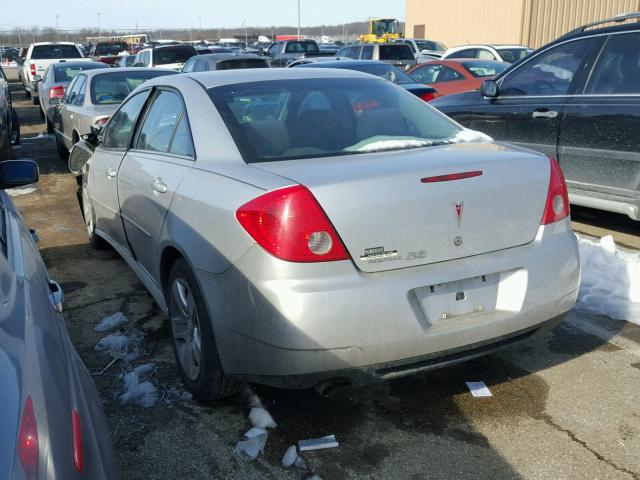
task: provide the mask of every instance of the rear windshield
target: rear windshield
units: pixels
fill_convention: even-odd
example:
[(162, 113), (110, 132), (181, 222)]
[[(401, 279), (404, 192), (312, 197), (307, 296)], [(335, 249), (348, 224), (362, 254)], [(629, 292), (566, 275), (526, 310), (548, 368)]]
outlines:
[(533, 50), (525, 48), (495, 48), (505, 62), (513, 63), (527, 56)]
[(489, 61), (485, 62), (479, 61), (474, 62), (463, 62), (462, 64), (467, 71), (472, 75), (477, 78), (486, 77), (491, 77), (495, 76), (505, 70), (509, 65), (509, 64), (501, 62), (495, 62)]
[(56, 59), (79, 58), (83, 58), (83, 56), (78, 49), (73, 45), (67, 45), (54, 44), (50, 45), (40, 45), (34, 46), (31, 55), (31, 59)]
[(285, 49), (285, 53), (318, 53), (319, 51), (317, 44), (312, 42), (288, 42)]
[(120, 52), (124, 52), (128, 51), (128, 46), (125, 42), (120, 43), (101, 44), (97, 45), (95, 51), (97, 55), (101, 56), (116, 55), (120, 53)]
[(239, 69), (258, 68), (269, 68), (268, 62), (263, 59), (231, 59), (221, 61), (216, 64), (216, 69), (219, 70)]
[(415, 59), (411, 49), (408, 45), (404, 44), (398, 44), (394, 45), (379, 45), (379, 60), (413, 60)]
[(171, 71), (159, 69), (155, 71), (130, 72), (113, 72), (97, 75), (93, 78), (90, 89), (92, 103), (99, 105), (108, 105), (119, 104), (136, 88), (145, 81), (156, 77), (176, 73)]
[(323, 78), (267, 81), (213, 87), (207, 91), (232, 135), (245, 161), (249, 163), (345, 155), (424, 147), (452, 142), (460, 128), (417, 97), (390, 83), (379, 79), (348, 79)]
[(55, 82), (69, 82), (77, 75), (83, 71), (95, 69), (100, 68), (110, 68), (107, 64), (95, 64), (92, 62), (88, 62), (82, 65), (78, 64), (70, 66), (67, 66), (63, 63), (55, 65)]
[(439, 42), (424, 40), (415, 40), (416, 44), (421, 52), (422, 50), (439, 51), (446, 51), (446, 46)]
[(154, 65), (162, 65), (180, 63), (184, 63), (197, 53), (193, 47), (185, 46), (173, 46), (168, 48), (159, 48), (154, 51)]

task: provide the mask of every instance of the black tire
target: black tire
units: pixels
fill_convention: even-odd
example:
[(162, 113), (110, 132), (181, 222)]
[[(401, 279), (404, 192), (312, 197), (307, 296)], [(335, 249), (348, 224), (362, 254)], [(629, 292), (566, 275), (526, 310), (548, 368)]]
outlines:
[(49, 134), (53, 133), (54, 129), (53, 125), (47, 117), (46, 120), (47, 133)]
[(111, 248), (107, 241), (95, 233), (95, 216), (91, 202), (86, 193), (86, 184), (84, 181), (80, 188), (79, 197), (81, 212), (83, 216), (87, 232), (89, 244), (94, 248), (100, 250), (105, 250)]
[(25, 88), (25, 95), (27, 99), (31, 98), (31, 92), (29, 90)]
[(36, 97), (32, 95), (32, 101), (33, 105), (39, 105), (39, 99)]
[[(207, 307), (192, 270), (184, 259), (179, 258), (172, 266), (169, 278), (167, 297), (167, 301), (174, 353), (180, 374), (187, 390), (197, 399), (204, 402), (209, 402), (237, 394), (242, 388), (242, 383), (225, 376), (219, 356)], [(178, 302), (185, 304), (177, 297), (180, 295), (176, 286), (176, 282), (181, 282), (187, 288), (185, 296), (191, 295), (195, 319), (190, 320), (191, 324), (200, 327), (191, 332), (187, 326), (188, 333), (193, 333), (192, 342), (195, 342), (196, 330), (201, 345), (199, 362), (195, 374), (187, 372), (183, 363), (184, 355), (179, 354), (186, 349), (186, 343), (175, 336), (177, 323), (174, 319), (181, 316), (184, 311), (178, 306)]]
[(12, 145), (20, 145), (20, 121), (19, 117), (15, 108), (12, 108)]
[(0, 152), (0, 161), (10, 160), (12, 158), (11, 155), (11, 147), (9, 139), (6, 139), (5, 144)]
[(44, 112), (41, 107), (40, 109), (39, 107), (39, 114), (41, 119), (44, 120), (46, 117)]
[(68, 160), (69, 153), (68, 149), (64, 146), (57, 136), (56, 137), (56, 146), (60, 159), (64, 160)]

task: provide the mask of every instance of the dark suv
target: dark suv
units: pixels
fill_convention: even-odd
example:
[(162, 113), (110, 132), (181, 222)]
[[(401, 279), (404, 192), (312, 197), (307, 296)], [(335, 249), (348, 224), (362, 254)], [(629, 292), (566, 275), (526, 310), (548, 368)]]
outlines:
[(567, 180), (571, 203), (625, 214), (635, 220), (640, 220), (640, 47), (640, 23), (602, 27), (607, 23), (621, 23), (627, 20), (640, 18), (640, 13), (631, 13), (587, 25), (565, 35), (514, 64), (493, 80), (486, 80), (480, 90), (442, 97), (430, 103), (467, 127), (484, 132), (497, 140), (507, 141), (557, 157)]

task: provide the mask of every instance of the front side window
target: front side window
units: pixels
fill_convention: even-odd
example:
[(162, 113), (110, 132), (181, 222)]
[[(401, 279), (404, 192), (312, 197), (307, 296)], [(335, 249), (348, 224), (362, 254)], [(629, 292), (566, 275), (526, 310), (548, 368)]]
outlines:
[(184, 110), (182, 102), (176, 93), (168, 91), (160, 91), (154, 100), (152, 105), (148, 110), (136, 142), (135, 148), (141, 150), (147, 150), (155, 152), (167, 152), (171, 143), (172, 138), (177, 125)]
[(640, 33), (635, 32), (610, 36), (599, 56), (599, 60), (589, 80), (585, 90), (585, 94), (602, 94), (606, 95), (625, 94), (640, 94), (640, 48)]
[(488, 50), (483, 49), (479, 49), (478, 51), (477, 58), (481, 59), (482, 60), (496, 60), (496, 59), (495, 55)]
[(510, 74), (505, 77), (500, 86), (500, 96), (550, 96), (567, 95), (572, 81), (581, 64), (585, 61), (585, 56), (594, 39), (581, 39), (556, 46), (538, 55), (522, 65)]
[(465, 49), (453, 53), (450, 55), (448, 55), (448, 58), (476, 58), (477, 56), (478, 50), (476, 49)]
[(406, 45), (402, 44), (395, 44), (391, 45), (379, 45), (379, 60), (413, 60), (415, 59), (410, 47)]
[(360, 47), (358, 46), (351, 46), (353, 47), (349, 47), (349, 48), (346, 55), (347, 57), (355, 59), (359, 58), (359, 53)]
[(455, 123), (440, 115), (431, 107), (411, 93), (380, 79), (330, 79), (324, 78), (266, 81), (222, 86), (209, 89), (209, 95), (222, 117), (245, 161), (251, 163), (345, 155), (423, 147), (451, 142), (461, 129)]
[[(525, 57), (534, 50), (526, 48), (496, 48), (497, 52), (501, 55), (503, 61), (510, 63), (514, 63), (519, 60)], [(482, 56), (478, 58), (483, 58)]]
[(124, 149), (129, 148), (129, 146), (133, 129), (148, 97), (150, 91), (145, 91), (137, 94), (124, 103), (120, 109), (113, 115), (106, 128), (103, 144), (104, 148), (117, 149)]

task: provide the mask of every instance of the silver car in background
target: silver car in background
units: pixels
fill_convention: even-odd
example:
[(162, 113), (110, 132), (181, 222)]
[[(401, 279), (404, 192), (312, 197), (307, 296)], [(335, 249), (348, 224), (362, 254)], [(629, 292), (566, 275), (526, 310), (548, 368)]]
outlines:
[(0, 479), (109, 480), (119, 478), (112, 444), (99, 397), (92, 379), (75, 350), (68, 335), (62, 313), (62, 291), (59, 285), (50, 279), (32, 235), (22, 223), (19, 215), (4, 189), (37, 181), (38, 168), (36, 163), (28, 160), (12, 160), (0, 163), (0, 384)]
[(82, 136), (91, 133), (91, 125), (104, 125), (111, 115), (128, 95), (132, 91), (145, 81), (158, 76), (176, 74), (172, 71), (156, 69), (128, 68), (104, 69), (85, 71), (75, 76), (67, 88), (63, 98), (57, 105), (54, 113), (53, 126), (58, 152), (63, 159), (67, 157), (68, 151)]
[[(554, 326), (576, 301), (580, 271), (577, 239), (571, 230), (566, 186), (556, 160), (541, 154), (489, 141), (463, 128), (399, 86), (364, 73), (347, 70), (301, 69), (240, 70), (181, 75), (152, 79), (134, 92), (108, 122), (88, 162), (81, 169), (84, 216), (92, 245), (110, 244), (122, 255), (170, 319), (175, 354), (185, 386), (199, 399), (208, 400), (233, 393), (242, 379), (288, 388), (306, 388), (334, 383), (364, 384), (411, 374), (481, 355)], [(78, 173), (81, 167), (72, 154), (69, 166)]]
[(40, 112), (41, 118), (46, 120), (47, 129), (47, 133), (53, 133), (53, 125), (55, 108), (60, 102), (64, 96), (66, 88), (76, 75), (83, 71), (98, 69), (111, 68), (104, 63), (83, 61), (83, 62), (64, 61), (49, 65), (43, 74), (42, 79), (38, 84), (38, 96), (40, 104)]
[(215, 53), (213, 54), (205, 54), (192, 57), (188, 60), (182, 68), (182, 73), (189, 73), (220, 70), (259, 68), (270, 68), (269, 60), (262, 56), (247, 54)]

